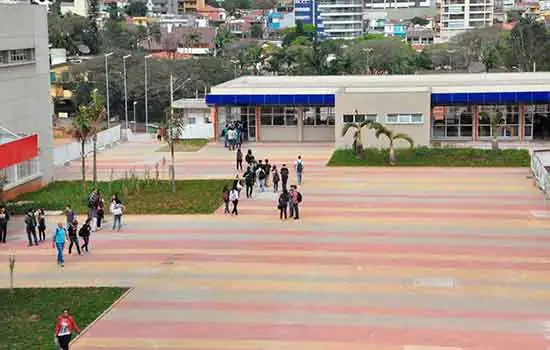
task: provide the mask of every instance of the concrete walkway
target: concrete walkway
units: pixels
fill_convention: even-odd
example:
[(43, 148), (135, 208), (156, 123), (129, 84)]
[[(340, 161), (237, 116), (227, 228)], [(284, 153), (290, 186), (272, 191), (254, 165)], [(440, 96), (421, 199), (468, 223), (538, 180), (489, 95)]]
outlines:
[[(22, 286), (116, 285), (133, 287), (133, 292), (73, 344), (72, 350), (212, 349), (365, 350), (493, 350), (546, 349), (550, 343), (544, 336), (550, 332), (550, 221), (542, 214), (550, 209), (523, 169), (361, 168), (327, 168), (324, 164), (331, 151), (327, 145), (254, 145), (256, 154), (274, 161), (291, 163), (299, 151), (305, 158), (304, 200), (301, 220), (279, 221), (273, 193), (258, 194), (253, 200), (243, 200), (240, 216), (128, 216), (122, 233), (101, 231), (92, 238), (92, 252), (86, 256), (70, 256), (64, 269), (55, 267), (55, 251), (47, 245), (27, 249), (20, 235), (6, 247), (0, 245), (0, 259), (6, 262), (9, 249), (17, 249), (16, 284)], [(233, 175), (233, 155), (219, 146), (211, 146), (197, 154), (178, 156), (178, 174), (183, 177)], [(0, 270), (0, 287), (7, 286), (7, 268)]]

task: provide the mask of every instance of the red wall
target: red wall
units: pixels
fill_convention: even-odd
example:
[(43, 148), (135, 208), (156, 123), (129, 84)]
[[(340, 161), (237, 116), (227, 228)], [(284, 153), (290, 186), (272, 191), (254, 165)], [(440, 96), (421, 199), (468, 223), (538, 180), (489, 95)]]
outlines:
[(8, 167), (36, 157), (38, 156), (38, 135), (33, 135), (19, 139), (0, 145), (0, 169)]

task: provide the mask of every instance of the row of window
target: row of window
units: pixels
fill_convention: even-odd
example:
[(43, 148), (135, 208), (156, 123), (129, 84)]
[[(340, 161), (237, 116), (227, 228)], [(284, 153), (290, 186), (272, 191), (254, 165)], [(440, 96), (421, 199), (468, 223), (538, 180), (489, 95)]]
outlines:
[(0, 51), (0, 65), (16, 64), (18, 63), (35, 62), (35, 52), (34, 48), (29, 48), (27, 49), (1, 50)]
[(40, 171), (38, 158), (34, 158), (6, 168), (0, 169), (0, 179), (5, 179), (4, 186), (13, 187), (26, 182), (36, 176), (38, 176)]
[[(261, 126), (294, 126), (298, 124), (298, 114), (301, 111), (297, 108), (293, 107), (264, 106), (261, 110)], [(303, 124), (310, 126), (321, 126), (334, 125), (334, 109), (331, 107), (310, 107), (303, 109)]]
[[(385, 115), (385, 124), (424, 124), (424, 116), (420, 113), (390, 113)], [(343, 114), (343, 123), (354, 123), (373, 122), (377, 122), (378, 118), (377, 114)]]

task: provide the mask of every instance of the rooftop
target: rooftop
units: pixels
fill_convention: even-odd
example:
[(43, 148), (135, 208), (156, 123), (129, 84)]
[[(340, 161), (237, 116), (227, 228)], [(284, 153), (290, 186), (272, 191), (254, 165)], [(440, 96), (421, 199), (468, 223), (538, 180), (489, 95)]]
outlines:
[(435, 92), (451, 92), (520, 91), (550, 91), (550, 73), (544, 72), (534, 73), (510, 73), (452, 74), (406, 75), (364, 75), (342, 76), (245, 76), (223, 83), (212, 88), (212, 94), (285, 94), (308, 93), (330, 94), (341, 91), (368, 90), (381, 90), (405, 88), (430, 89)]

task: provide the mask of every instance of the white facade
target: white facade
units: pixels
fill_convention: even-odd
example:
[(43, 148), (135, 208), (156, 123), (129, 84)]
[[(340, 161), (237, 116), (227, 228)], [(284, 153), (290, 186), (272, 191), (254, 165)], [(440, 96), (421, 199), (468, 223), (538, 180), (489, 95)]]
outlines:
[(178, 138), (182, 139), (212, 139), (214, 136), (214, 131), (211, 116), (211, 109), (205, 102), (204, 97), (203, 99), (197, 98), (199, 99), (181, 99), (174, 102), (173, 107), (176, 112), (182, 113), (185, 123), (185, 127), (180, 130)]
[(364, 0), (319, 0), (318, 5), (319, 17), (323, 27), (323, 32), (329, 37), (333, 39), (352, 39), (360, 36), (364, 33), (363, 24), (363, 14)]
[(494, 13), (494, 4), (493, 0), (441, 0), (441, 6), (439, 22), (441, 41), (446, 41), (458, 34), (470, 29), (475, 29), (489, 27), (493, 25)]
[(430, 7), (434, 5), (433, 0), (365, 0), (365, 8), (370, 9), (378, 9), (403, 8), (424, 7)]
[(2, 108), (0, 115), (0, 125), (18, 135), (38, 134), (39, 158), (40, 173), (44, 182), (50, 181), (53, 177), (53, 143), (52, 122), (53, 108), (50, 90), (47, 14), (47, 7), (33, 5), (25, 3), (11, 4), (0, 4), (0, 92), (0, 104)]
[(72, 13), (80, 16), (87, 17), (88, 15), (88, 1), (86, 0), (74, 0), (70, 2), (66, 2), (62, 1), (61, 4), (61, 10), (62, 14)]

